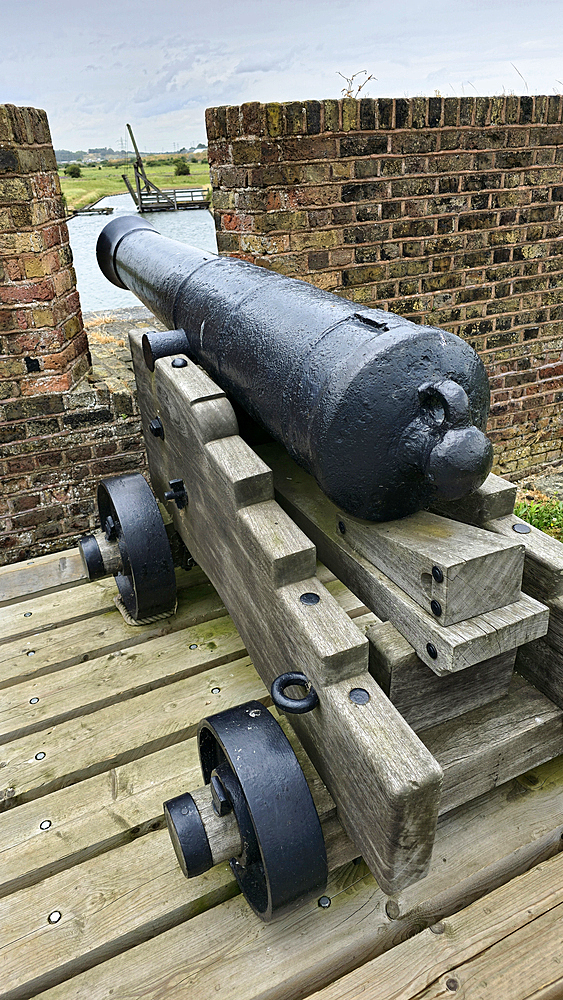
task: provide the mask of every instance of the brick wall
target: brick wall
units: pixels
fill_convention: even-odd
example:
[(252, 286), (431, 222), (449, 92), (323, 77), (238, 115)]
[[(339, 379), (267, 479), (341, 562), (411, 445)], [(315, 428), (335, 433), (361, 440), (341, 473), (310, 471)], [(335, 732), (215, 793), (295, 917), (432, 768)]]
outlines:
[(563, 257), (563, 152), (562, 97), (506, 97), (490, 98), (348, 99), (215, 108), (206, 111), (218, 251), (255, 262), (366, 304), (392, 310), (418, 322), (436, 324), (467, 339), (482, 356), (491, 378), (492, 404), (489, 433), (496, 446), (496, 471), (514, 477), (526, 470), (563, 459)]
[(45, 111), (4, 105), (0, 111), (0, 565), (66, 547), (94, 523), (96, 483), (102, 476), (144, 466), (145, 457), (131, 386), (121, 380), (101, 379), (91, 371), (87, 337), (83, 325), (54, 154)]

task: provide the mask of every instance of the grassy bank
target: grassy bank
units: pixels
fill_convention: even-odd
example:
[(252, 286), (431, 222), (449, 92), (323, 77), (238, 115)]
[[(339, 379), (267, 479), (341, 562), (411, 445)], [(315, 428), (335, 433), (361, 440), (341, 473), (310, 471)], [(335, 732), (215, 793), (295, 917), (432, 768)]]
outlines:
[[(125, 173), (134, 188), (134, 168), (130, 162), (128, 165), (80, 165), (82, 175), (78, 178), (71, 178), (64, 174), (63, 167), (59, 171), (62, 192), (65, 197), (69, 213), (92, 204), (101, 198), (109, 195), (128, 193), (121, 175)], [(209, 187), (209, 168), (207, 163), (190, 163), (190, 175), (176, 176), (174, 172), (174, 164), (170, 161), (157, 161), (153, 162), (149, 159), (144, 163), (148, 177), (160, 188)]]

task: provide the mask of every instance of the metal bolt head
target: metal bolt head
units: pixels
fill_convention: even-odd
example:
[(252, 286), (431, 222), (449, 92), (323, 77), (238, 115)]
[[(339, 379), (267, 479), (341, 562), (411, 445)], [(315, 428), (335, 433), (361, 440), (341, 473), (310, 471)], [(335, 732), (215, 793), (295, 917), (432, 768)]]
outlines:
[(323, 895), (318, 900), (318, 906), (321, 908), (329, 908), (331, 905), (331, 900), (329, 896)]
[(352, 688), (349, 693), (349, 697), (350, 701), (357, 705), (363, 705), (370, 701), (370, 696), (368, 691), (362, 688)]
[(52, 824), (50, 820), (46, 819), (48, 820), (44, 820), (39, 824), (39, 828), (43, 831), (44, 831), (50, 828)]
[(23, 616), (27, 618), (28, 617), (32, 616), (32, 612), (28, 611), (26, 612), (25, 612)]
[(346, 526), (344, 522), (339, 520), (338, 525), (338, 529), (341, 534), (345, 534), (346, 530)]
[(458, 981), (453, 977), (449, 977), (446, 981), (445, 985), (447, 990), (454, 992), (458, 990), (460, 985)]
[(211, 689), (211, 693), (216, 695), (220, 693), (220, 687), (214, 687)]
[(531, 532), (531, 528), (530, 524), (518, 522), (512, 525), (512, 530), (517, 533), (526, 534)]
[(396, 900), (392, 899), (388, 899), (385, 906), (385, 910), (387, 917), (391, 920), (397, 920), (400, 915), (400, 909), (399, 905)]
[(35, 759), (39, 761), (39, 760), (43, 760), (46, 756), (46, 753), (42, 751), (40, 751), (35, 755)]
[(158, 417), (151, 420), (149, 424), (149, 432), (155, 437), (159, 438), (164, 439), (164, 428), (162, 422), (159, 417)]
[(35, 655), (35, 651), (33, 650), (29, 650), (26, 655), (29, 657)]
[(198, 645), (194, 643), (189, 645), (189, 649), (193, 650), (198, 648)]
[(176, 357), (171, 361), (172, 367), (181, 368), (186, 367), (188, 363), (186, 359), (181, 357)]
[(320, 602), (320, 598), (318, 594), (310, 592), (308, 592), (301, 595), (300, 598), (301, 603), (308, 605), (315, 605)]
[(37, 697), (32, 697), (29, 701), (30, 704), (33, 705), (37, 704), (39, 702), (39, 698)]
[(436, 617), (440, 617), (442, 614), (442, 607), (439, 601), (435, 600), (431, 600), (431, 606), (430, 604), (432, 612)]
[(442, 570), (437, 566), (432, 566), (432, 575), (434, 579), (437, 583), (442, 583), (444, 578)]
[(59, 910), (54, 910), (49, 914), (48, 918), (48, 922), (52, 924), (58, 923), (62, 919), (62, 914)]
[(433, 644), (429, 642), (426, 646), (426, 650), (428, 655), (433, 659), (437, 659), (438, 654), (436, 648)]

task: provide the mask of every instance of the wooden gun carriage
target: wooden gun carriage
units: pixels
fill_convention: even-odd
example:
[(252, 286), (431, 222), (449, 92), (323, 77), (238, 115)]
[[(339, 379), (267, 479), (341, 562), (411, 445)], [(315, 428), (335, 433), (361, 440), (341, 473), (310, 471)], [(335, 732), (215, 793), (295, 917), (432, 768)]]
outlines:
[[(143, 220), (117, 219), (104, 229), (98, 250), (101, 267), (112, 281), (133, 290), (171, 328), (167, 334), (133, 332), (130, 339), (152, 487), (171, 521), (175, 558), (200, 565), (221, 595), (273, 700), (325, 784), (346, 833), (386, 894), (395, 897), (427, 874), (439, 817), (563, 751), (561, 669), (526, 655), (526, 644), (547, 634), (550, 608), (563, 590), (563, 551), (513, 516), (515, 487), (489, 474), (492, 453), (483, 432), (489, 407), (480, 361), (459, 339), (349, 304), (239, 261), (221, 261), (166, 240), (163, 255), (148, 252), (162, 240)], [(164, 809), (183, 873), (194, 877), (226, 859), (255, 912), (266, 921), (322, 894), (328, 865), (317, 810), (289, 742), (263, 703), (253, 701), (201, 721), (198, 738), (205, 785), (192, 792), (180, 788)], [(104, 481), (98, 494), (102, 531), (81, 543), (91, 576), (116, 575), (125, 614), (134, 622), (171, 612), (175, 602), (173, 559), (157, 507), (141, 476)], [(288, 341), (275, 359), (277, 383), (268, 394), (264, 356), (271, 348), (267, 335), (284, 305), (283, 333), (297, 321), (293, 297), (308, 294), (323, 315), (309, 357), (301, 349), (299, 377), (287, 366)], [(346, 615), (317, 574), (317, 557), (363, 602), (367, 616), (362, 629)], [(246, 363), (235, 345), (250, 302), (263, 307)], [(340, 342), (341, 360), (326, 375), (321, 394), (313, 375), (330, 353), (330, 334)], [(386, 371), (385, 407), (379, 386), (378, 415), (365, 393), (382, 370)], [(263, 305), (270, 280), (275, 279), (276, 306)], [(308, 420), (305, 429), (293, 413), (299, 403)], [(375, 341), (379, 355), (365, 361)], [(389, 520), (393, 503), (400, 520)], [(206, 295), (215, 303), (206, 314)]]

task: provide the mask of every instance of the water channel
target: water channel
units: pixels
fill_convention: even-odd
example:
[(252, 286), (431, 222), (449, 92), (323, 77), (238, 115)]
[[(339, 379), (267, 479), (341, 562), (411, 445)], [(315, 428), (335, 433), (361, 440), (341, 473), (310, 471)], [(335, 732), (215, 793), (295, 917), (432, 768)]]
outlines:
[[(107, 196), (97, 203), (95, 207), (114, 207), (113, 215), (78, 215), (68, 221), (69, 236), (77, 278), (77, 284), (83, 312), (120, 309), (139, 305), (139, 301), (131, 292), (117, 288), (102, 275), (96, 260), (95, 249), (98, 236), (105, 225), (119, 214), (138, 214), (130, 194)], [(217, 252), (217, 247), (213, 217), (207, 209), (144, 213), (144, 218), (150, 222), (161, 234), (202, 249)]]

